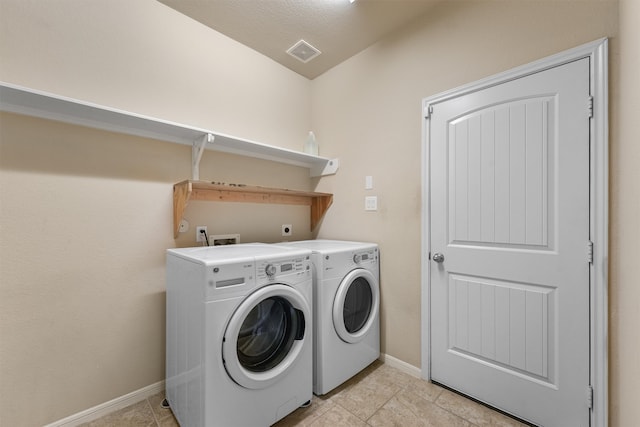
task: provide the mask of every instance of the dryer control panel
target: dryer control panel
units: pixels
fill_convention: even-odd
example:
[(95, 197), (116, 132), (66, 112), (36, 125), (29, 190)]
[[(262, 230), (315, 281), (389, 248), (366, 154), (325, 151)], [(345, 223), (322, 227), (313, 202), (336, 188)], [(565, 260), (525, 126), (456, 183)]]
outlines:
[(377, 260), (377, 249), (368, 249), (370, 250), (359, 251), (353, 253), (352, 260), (355, 264), (359, 264), (365, 262), (369, 262)]

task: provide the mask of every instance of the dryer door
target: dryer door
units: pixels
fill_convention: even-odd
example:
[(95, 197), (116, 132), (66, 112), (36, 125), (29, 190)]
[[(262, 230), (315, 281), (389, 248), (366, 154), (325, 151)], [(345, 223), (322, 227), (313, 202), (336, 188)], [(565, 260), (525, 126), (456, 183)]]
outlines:
[(259, 389), (268, 387), (283, 377), (297, 363), (306, 341), (310, 343), (306, 325), (310, 324), (311, 312), (308, 304), (302, 294), (293, 288), (282, 284), (274, 284), (262, 288), (247, 297), (235, 311), (226, 328), (222, 349), (225, 368), (232, 379), (238, 384), (246, 388)]
[(347, 343), (355, 343), (361, 341), (374, 325), (378, 318), (379, 302), (379, 285), (372, 273), (364, 269), (354, 269), (341, 282), (336, 293), (333, 308), (333, 320), (335, 329), (339, 337)]

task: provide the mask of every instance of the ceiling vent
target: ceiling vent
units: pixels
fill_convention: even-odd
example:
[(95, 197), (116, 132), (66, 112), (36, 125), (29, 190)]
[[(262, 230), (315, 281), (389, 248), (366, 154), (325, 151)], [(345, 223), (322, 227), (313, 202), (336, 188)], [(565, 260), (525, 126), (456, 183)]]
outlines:
[(308, 62), (322, 53), (320, 51), (305, 41), (301, 40), (295, 44), (287, 50), (287, 53), (292, 56), (304, 63)]

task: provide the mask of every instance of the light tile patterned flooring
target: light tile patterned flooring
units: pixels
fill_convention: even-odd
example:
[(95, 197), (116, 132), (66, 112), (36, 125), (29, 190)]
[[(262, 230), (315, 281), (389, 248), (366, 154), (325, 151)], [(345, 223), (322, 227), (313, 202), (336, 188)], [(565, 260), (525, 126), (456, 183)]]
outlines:
[[(411, 427), (522, 427), (526, 425), (438, 386), (412, 376), (380, 362), (376, 361), (362, 372), (325, 396), (314, 396), (311, 406), (304, 408), (300, 408), (276, 424), (276, 427), (304, 426), (317, 427), (369, 427), (388, 426)], [(160, 407), (165, 393), (159, 393), (143, 401), (83, 425), (89, 427), (121, 426), (126, 427), (165, 427), (178, 425), (170, 410)]]

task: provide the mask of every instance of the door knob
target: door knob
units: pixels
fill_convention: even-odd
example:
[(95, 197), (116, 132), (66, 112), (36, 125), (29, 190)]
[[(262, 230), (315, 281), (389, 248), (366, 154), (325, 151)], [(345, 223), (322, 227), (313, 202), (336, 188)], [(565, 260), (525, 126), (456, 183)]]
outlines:
[(434, 262), (441, 263), (444, 261), (444, 255), (441, 253), (435, 253), (432, 258)]

